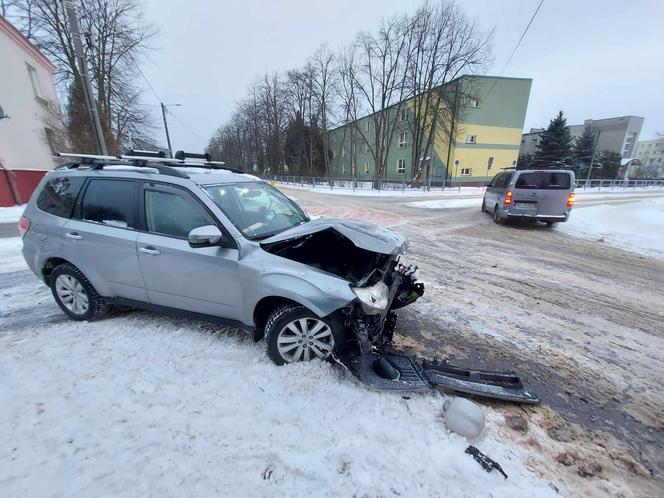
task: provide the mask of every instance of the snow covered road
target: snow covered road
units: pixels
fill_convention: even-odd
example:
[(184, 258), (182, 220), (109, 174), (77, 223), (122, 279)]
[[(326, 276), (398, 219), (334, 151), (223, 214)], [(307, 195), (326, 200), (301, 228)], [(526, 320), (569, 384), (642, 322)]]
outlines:
[(468, 444), (463, 438), (446, 432), (441, 415), (444, 398), (436, 393), (402, 395), (371, 392), (334, 366), (317, 362), (276, 368), (263, 356), (261, 348), (239, 332), (143, 312), (124, 312), (95, 323), (70, 322), (54, 303), (49, 292), (17, 258), (18, 239), (4, 239), (0, 245), (0, 290), (3, 304), (0, 319), (0, 496), (411, 496), (554, 496), (554, 488), (529, 467), (524, 451), (503, 434), (501, 414), (487, 407), (488, 427), (474, 444), (501, 464), (510, 477), (506, 480), (496, 472), (488, 474), (464, 451)]

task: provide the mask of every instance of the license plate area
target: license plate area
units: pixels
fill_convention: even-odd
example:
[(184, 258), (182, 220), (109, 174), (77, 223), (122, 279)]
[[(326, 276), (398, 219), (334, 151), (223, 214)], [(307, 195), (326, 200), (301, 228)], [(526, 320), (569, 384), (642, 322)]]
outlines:
[(531, 209), (535, 208), (537, 204), (537, 201), (515, 201), (514, 203), (514, 207), (518, 208), (522, 208)]

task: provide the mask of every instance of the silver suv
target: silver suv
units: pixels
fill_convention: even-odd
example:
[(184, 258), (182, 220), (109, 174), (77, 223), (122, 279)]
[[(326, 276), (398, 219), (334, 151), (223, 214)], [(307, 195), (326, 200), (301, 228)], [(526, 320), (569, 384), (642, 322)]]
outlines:
[(180, 161), (149, 157), (74, 156), (76, 160), (48, 173), (33, 194), (19, 224), (23, 237), (23, 254), (31, 270), (49, 286), (59, 307), (74, 320), (96, 320), (113, 305), (131, 306), (237, 326), (251, 332), (256, 341), (264, 338), (266, 355), (277, 364), (327, 357), (350, 346), (365, 352), (391, 341), (396, 316), (394, 310), (412, 303), (423, 294), (423, 285), (416, 282), (416, 268), (399, 264), (399, 256), (408, 246), (403, 236), (385, 228), (349, 220), (311, 219), (296, 203), (260, 179), (236, 170), (221, 168), (207, 160), (193, 161), (180, 153)]
[(495, 223), (501, 223), (509, 219), (525, 219), (545, 222), (550, 227), (554, 223), (567, 221), (575, 201), (575, 177), (573, 171), (564, 169), (542, 168), (543, 169), (509, 170), (499, 173), (487, 184), (482, 206), (482, 212), (487, 211), (492, 214)]

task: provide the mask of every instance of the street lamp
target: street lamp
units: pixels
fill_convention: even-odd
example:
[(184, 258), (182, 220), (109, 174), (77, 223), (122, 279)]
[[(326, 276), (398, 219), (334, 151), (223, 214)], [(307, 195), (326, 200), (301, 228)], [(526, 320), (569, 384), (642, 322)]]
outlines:
[(178, 107), (182, 104), (168, 104), (160, 103), (162, 114), (165, 131), (167, 142), (169, 154), (169, 158), (173, 158), (172, 148), (171, 143), (168, 127), (166, 115), (167, 111), (167, 107)]

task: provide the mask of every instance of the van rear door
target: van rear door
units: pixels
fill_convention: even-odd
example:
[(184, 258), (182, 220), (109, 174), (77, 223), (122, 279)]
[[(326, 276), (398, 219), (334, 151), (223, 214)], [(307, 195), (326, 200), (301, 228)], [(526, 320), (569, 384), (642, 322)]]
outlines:
[(536, 216), (563, 216), (567, 211), (567, 204), (568, 194), (574, 190), (574, 184), (571, 171), (533, 171), (531, 172), (519, 172), (515, 181), (513, 192), (513, 206), (511, 211), (515, 214), (520, 214)]

